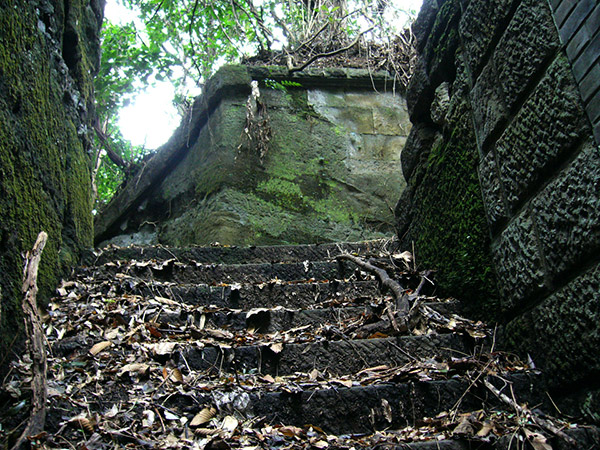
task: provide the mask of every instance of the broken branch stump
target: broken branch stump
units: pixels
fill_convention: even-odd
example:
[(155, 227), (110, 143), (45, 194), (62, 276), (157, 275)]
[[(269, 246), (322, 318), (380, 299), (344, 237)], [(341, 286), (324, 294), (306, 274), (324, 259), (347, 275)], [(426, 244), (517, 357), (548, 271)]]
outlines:
[(22, 434), (12, 448), (14, 450), (21, 448), (29, 436), (38, 435), (45, 427), (47, 393), (46, 374), (47, 365), (45, 339), (37, 307), (36, 297), (38, 290), (37, 283), (38, 269), (43, 250), (49, 237), (43, 230), (38, 236), (33, 248), (26, 256), (23, 274), (23, 284), (22, 291), (24, 295), (22, 306), (24, 314), (25, 326), (29, 341), (29, 350), (32, 362), (32, 378), (31, 385), (32, 389), (31, 412), (28, 422)]

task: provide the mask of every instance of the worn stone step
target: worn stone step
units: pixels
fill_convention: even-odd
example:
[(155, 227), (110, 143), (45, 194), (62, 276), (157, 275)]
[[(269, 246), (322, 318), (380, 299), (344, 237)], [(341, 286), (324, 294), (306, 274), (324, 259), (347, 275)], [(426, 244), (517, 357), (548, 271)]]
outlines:
[(284, 344), (280, 351), (274, 351), (272, 345), (252, 345), (230, 348), (215, 346), (207, 346), (203, 348), (184, 348), (178, 353), (182, 363), (194, 370), (222, 371), (255, 371), (259, 373), (275, 375), (289, 375), (297, 372), (308, 373), (314, 369), (338, 376), (355, 373), (365, 368), (377, 365), (399, 366), (415, 361), (437, 357), (446, 358), (461, 356), (472, 353), (471, 342), (465, 337), (455, 334), (433, 334), (420, 336), (403, 336), (369, 339), (358, 339), (324, 340), (315, 342)]
[(272, 309), (260, 308), (248, 311), (233, 310), (221, 311), (194, 311), (188, 312), (182, 311), (176, 312), (164, 311), (160, 312), (157, 322), (166, 326), (179, 325), (194, 323), (199, 323), (202, 319), (206, 327), (215, 328), (220, 328), (232, 331), (251, 329), (259, 333), (272, 333), (305, 326), (316, 326), (328, 324), (338, 324), (343, 320), (360, 316), (369, 312), (368, 306), (357, 306), (353, 307), (300, 310), (283, 308)]
[(196, 261), (202, 263), (241, 264), (258, 263), (288, 262), (330, 260), (343, 251), (353, 253), (362, 254), (377, 253), (382, 250), (391, 250), (394, 244), (389, 240), (383, 239), (359, 242), (314, 244), (298, 245), (231, 247), (190, 247), (184, 248), (153, 246), (110, 247), (103, 249), (88, 250), (83, 257), (83, 264), (88, 266), (98, 265), (121, 260), (167, 260), (173, 258), (182, 262)]
[[(364, 386), (353, 386), (349, 388), (333, 384), (327, 389), (298, 386), (295, 392), (273, 392), (239, 391), (226, 393), (229, 404), (220, 406), (222, 412), (227, 412), (228, 407), (250, 417), (264, 417), (267, 423), (303, 426), (307, 424), (316, 425), (331, 434), (362, 433), (371, 433), (376, 430), (397, 429), (414, 424), (417, 420), (427, 417), (434, 417), (440, 413), (455, 408), (459, 412), (493, 408), (502, 406), (499, 400), (484, 387), (472, 383), (468, 378), (452, 378), (445, 380), (436, 380), (401, 383), (387, 383)], [(502, 380), (493, 377), (489, 380), (499, 388), (503, 388), (520, 403), (539, 405), (544, 398), (538, 375), (516, 373), (504, 376)], [(209, 394), (198, 394), (199, 404), (211, 404), (220, 394), (214, 391)]]
[[(280, 307), (272, 308), (257, 308), (246, 311), (237, 309), (218, 310), (202, 309), (190, 311), (179, 308), (161, 308), (156, 322), (165, 327), (180, 326), (187, 324), (198, 324), (203, 322), (204, 326), (212, 328), (220, 328), (232, 331), (251, 329), (259, 333), (272, 333), (305, 326), (319, 327), (325, 325), (335, 326), (341, 324), (343, 320), (351, 319), (375, 313), (374, 308), (367, 304), (360, 306), (328, 307), (313, 309), (293, 309)], [(459, 311), (459, 302), (453, 302), (429, 302), (425, 305), (447, 316)], [(152, 310), (148, 310), (148, 314), (152, 314)]]
[[(332, 280), (328, 282), (272, 283), (261, 285), (246, 284), (238, 286), (229, 284), (218, 286), (212, 286), (204, 284), (179, 284), (153, 280), (147, 281), (132, 277), (121, 280), (115, 291), (118, 295), (123, 293), (139, 295), (149, 298), (157, 296), (168, 298), (188, 305), (225, 307), (235, 309), (245, 309), (281, 306), (293, 309), (306, 309), (325, 302), (354, 302), (360, 304), (365, 303), (380, 296), (377, 281), (344, 281)], [(106, 284), (105, 291), (109, 292), (111, 285)]]
[(185, 284), (231, 284), (235, 283), (246, 284), (257, 284), (281, 281), (326, 280), (343, 279), (349, 277), (356, 269), (352, 263), (345, 262), (331, 261), (276, 263), (242, 264), (221, 265), (192, 263), (188, 264), (181, 263), (174, 260), (170, 260), (158, 265), (152, 263), (130, 264), (120, 264), (108, 263), (100, 267), (98, 271), (88, 268), (82, 268), (77, 271), (79, 276), (94, 275), (97, 280), (107, 280), (122, 276), (131, 276), (146, 280), (168, 281)]

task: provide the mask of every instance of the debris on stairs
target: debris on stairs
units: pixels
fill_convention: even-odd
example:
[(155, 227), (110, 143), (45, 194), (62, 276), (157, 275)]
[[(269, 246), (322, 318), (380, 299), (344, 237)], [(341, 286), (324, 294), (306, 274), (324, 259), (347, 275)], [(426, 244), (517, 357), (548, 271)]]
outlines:
[[(553, 411), (538, 371), (515, 356), (495, 350), (495, 333), (484, 325), (461, 317), (459, 301), (435, 297), (430, 272), (417, 272), (408, 253), (395, 253), (392, 241), (381, 240), (356, 243), (241, 248), (218, 246), (204, 248), (114, 247), (89, 253), (70, 279), (62, 282), (43, 319), (50, 352), (48, 359), (48, 414), (45, 433), (30, 438), (33, 448), (111, 449), (116, 448), (248, 449), (261, 448), (401, 448), (424, 449), (592, 448), (599, 442), (596, 429), (545, 416), (537, 410)], [(0, 437), (9, 444), (26, 415), (31, 363), (25, 355), (13, 365), (3, 384)], [(400, 298), (380, 289), (381, 280), (368, 267), (382, 269), (400, 288)]]

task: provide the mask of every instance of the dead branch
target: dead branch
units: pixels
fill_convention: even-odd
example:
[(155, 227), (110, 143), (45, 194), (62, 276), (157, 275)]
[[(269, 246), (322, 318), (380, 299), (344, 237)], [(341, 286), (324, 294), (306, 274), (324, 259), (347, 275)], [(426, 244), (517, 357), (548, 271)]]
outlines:
[(408, 298), (404, 294), (404, 288), (397, 282), (390, 278), (386, 270), (379, 268), (368, 262), (347, 253), (344, 253), (336, 257), (337, 259), (348, 260), (362, 268), (376, 275), (380, 282), (382, 287), (389, 289), (396, 301), (397, 308), (401, 314), (406, 315), (409, 310)]
[(45, 423), (47, 394), (46, 373), (47, 366), (45, 342), (45, 338), (37, 308), (36, 297), (38, 289), (37, 284), (38, 268), (44, 247), (47, 241), (48, 235), (42, 231), (39, 235), (31, 252), (27, 252), (23, 275), (23, 282), (22, 291), (24, 295), (22, 306), (25, 317), (25, 325), (29, 341), (29, 351), (32, 362), (32, 378), (31, 385), (32, 389), (31, 412), (28, 422), (22, 434), (12, 448), (14, 450), (21, 448), (29, 436), (36, 435), (43, 431)]
[(575, 448), (577, 444), (577, 442), (549, 421), (540, 417), (534, 412), (525, 407), (523, 407), (498, 389), (488, 380), (484, 378), (483, 381), (484, 386), (489, 390), (504, 403), (511, 407), (521, 415), (531, 418), (533, 422), (546, 431), (551, 433), (557, 436)]
[(349, 50), (353, 47), (359, 42), (361, 37), (365, 34), (373, 30), (375, 28), (372, 27), (360, 33), (352, 43), (347, 46), (330, 52), (322, 53), (315, 55), (302, 65), (289, 69), (288, 74), (290, 74), (301, 71), (317, 60), (323, 58), (331, 57)]
[(103, 147), (111, 161), (126, 172), (130, 171), (130, 164), (128, 163), (119, 155), (113, 150), (107, 135), (101, 130), (98, 121), (94, 125), (94, 129), (98, 138), (101, 142)]

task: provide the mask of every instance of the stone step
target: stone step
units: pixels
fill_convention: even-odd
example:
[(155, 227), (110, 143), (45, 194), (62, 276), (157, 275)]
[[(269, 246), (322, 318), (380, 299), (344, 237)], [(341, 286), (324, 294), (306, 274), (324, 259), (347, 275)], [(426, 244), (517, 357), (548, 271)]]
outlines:
[[(367, 433), (379, 430), (404, 428), (425, 417), (432, 417), (455, 408), (458, 413), (503, 406), (499, 400), (485, 388), (465, 378), (453, 378), (444, 380), (417, 381), (404, 383), (387, 383), (347, 387), (331, 383), (327, 389), (298, 385), (295, 391), (262, 392), (237, 390), (224, 393), (217, 391), (198, 395), (199, 409), (226, 395), (228, 403), (220, 405), (220, 412), (226, 412), (230, 408), (248, 417), (264, 417), (266, 423), (293, 425), (301, 427), (310, 424), (319, 427), (328, 433), (337, 435)], [(491, 377), (490, 381), (498, 388), (503, 388), (520, 403), (537, 405), (543, 397), (543, 391), (538, 383), (540, 377), (532, 374), (514, 373), (499, 379)]]
[(464, 337), (456, 334), (433, 334), (420, 336), (399, 336), (386, 338), (326, 340), (315, 342), (284, 344), (281, 349), (274, 348), (272, 344), (266, 345), (251, 345), (232, 348), (225, 346), (206, 346), (202, 348), (184, 348), (179, 351), (178, 356), (181, 364), (195, 370), (218, 372), (222, 370), (231, 372), (235, 371), (254, 372), (278, 376), (289, 375), (297, 372), (308, 373), (314, 369), (338, 376), (351, 374), (375, 365), (399, 366), (424, 359), (459, 357), (472, 353), (471, 342)]
[(335, 280), (342, 280), (352, 275), (356, 268), (352, 263), (331, 261), (277, 263), (237, 264), (222, 265), (193, 263), (187, 264), (178, 262), (173, 259), (159, 264), (148, 261), (140, 263), (131, 263), (122, 264), (108, 263), (100, 266), (95, 273), (96, 268), (80, 268), (77, 272), (77, 276), (95, 276), (96, 280), (102, 281), (127, 276), (135, 277), (144, 280), (168, 281), (183, 284), (207, 284), (211, 285), (224, 284), (251, 284), (270, 283), (280, 281)]
[[(253, 330), (258, 333), (273, 333), (306, 326), (318, 327), (323, 326), (338, 326), (345, 320), (357, 319), (362, 316), (375, 314), (376, 310), (366, 303), (362, 306), (329, 307), (313, 309), (293, 309), (280, 307), (270, 308), (257, 308), (246, 311), (235, 309), (226, 309), (220, 310), (202, 309), (189, 311), (181, 308), (169, 308), (161, 307), (158, 316), (155, 321), (168, 331), (167, 327), (174, 327), (202, 323), (206, 327), (216, 329), (225, 329), (230, 331)], [(425, 305), (446, 316), (459, 313), (459, 305), (457, 301), (451, 302), (427, 302)], [(153, 314), (154, 310), (148, 309), (148, 314)]]
[[(287, 283), (273, 282), (262, 285), (246, 284), (237, 286), (229, 284), (217, 286), (211, 286), (204, 284), (179, 284), (152, 280), (146, 281), (131, 277), (120, 280), (116, 293), (140, 295), (147, 298), (158, 297), (168, 298), (187, 305), (224, 307), (235, 309), (246, 309), (281, 306), (293, 309), (308, 309), (320, 304), (329, 304), (333, 305), (345, 302), (363, 304), (380, 296), (377, 281), (342, 281)], [(107, 283), (103, 290), (108, 293), (112, 285)]]
[(303, 326), (316, 326), (330, 324), (338, 324), (343, 320), (358, 317), (369, 312), (370, 307), (364, 306), (357, 306), (353, 307), (309, 309), (301, 310), (282, 308), (271, 309), (263, 308), (248, 311), (234, 310), (200, 311), (191, 311), (187, 312), (183, 310), (172, 312), (163, 310), (156, 321), (164, 326), (182, 325), (192, 323), (197, 324), (204, 320), (205, 327), (237, 331), (251, 329), (258, 333), (273, 333)]
[(104, 249), (88, 250), (83, 257), (83, 264), (88, 266), (104, 264), (108, 262), (131, 260), (141, 261), (146, 260), (162, 260), (175, 259), (181, 262), (188, 262), (233, 264), (289, 262), (328, 260), (334, 258), (343, 251), (358, 254), (378, 253), (383, 250), (391, 250), (394, 244), (390, 240), (384, 239), (359, 242), (297, 245), (233, 247), (190, 247), (184, 248), (153, 246), (108, 247)]

